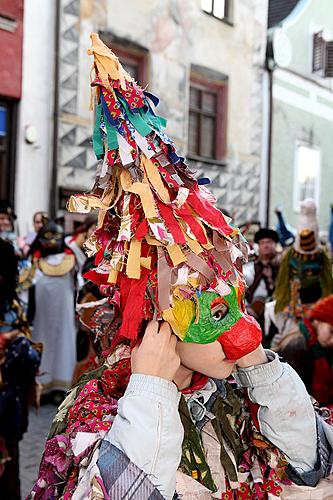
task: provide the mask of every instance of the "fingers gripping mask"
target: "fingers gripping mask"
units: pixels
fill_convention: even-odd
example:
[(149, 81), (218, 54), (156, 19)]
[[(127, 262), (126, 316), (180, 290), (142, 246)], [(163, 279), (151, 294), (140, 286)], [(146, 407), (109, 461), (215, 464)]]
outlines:
[(259, 345), (262, 335), (260, 327), (253, 317), (247, 314), (244, 303), (242, 287), (230, 287), (230, 293), (224, 296), (219, 295), (212, 291), (194, 292), (192, 296), (188, 297), (191, 292), (180, 288), (176, 289), (173, 294), (173, 304), (166, 318), (176, 335), (185, 342), (192, 342), (206, 344), (216, 341), (220, 342), (228, 359), (239, 359), (255, 349)]

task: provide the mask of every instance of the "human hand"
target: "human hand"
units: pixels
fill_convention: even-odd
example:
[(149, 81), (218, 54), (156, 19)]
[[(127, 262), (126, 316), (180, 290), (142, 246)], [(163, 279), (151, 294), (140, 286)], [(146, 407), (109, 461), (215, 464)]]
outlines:
[(263, 364), (268, 362), (268, 360), (264, 349), (261, 343), (257, 348), (237, 361), (236, 364), (238, 368), (246, 368), (252, 366)]
[(169, 324), (165, 322), (150, 321), (145, 331), (141, 344), (133, 349), (131, 357), (131, 361), (132, 373), (135, 373), (160, 377), (172, 381), (180, 365), (180, 359), (176, 351), (177, 337), (172, 334)]

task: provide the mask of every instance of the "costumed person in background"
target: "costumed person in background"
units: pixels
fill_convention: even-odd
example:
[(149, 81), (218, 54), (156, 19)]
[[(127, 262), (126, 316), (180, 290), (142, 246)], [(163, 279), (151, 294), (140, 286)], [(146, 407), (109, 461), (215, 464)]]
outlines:
[(331, 217), (329, 229), (329, 240), (330, 252), (331, 258), (333, 255), (333, 204), (331, 204)]
[(11, 205), (8, 201), (4, 200), (0, 200), (0, 238), (11, 243), (14, 247), (16, 252), (18, 251), (17, 242), (17, 236), (15, 232), (14, 224), (17, 217), (13, 210)]
[(333, 293), (332, 264), (326, 252), (320, 247), (318, 235), (319, 230), (316, 212), (316, 206), (313, 200), (307, 199), (300, 203), (300, 216), (298, 229), (294, 245), (285, 254), (281, 262), (275, 288), (274, 322), (278, 328), (278, 332), (272, 342), (272, 348), (278, 349), (279, 343), (284, 335), (288, 335), (291, 331), (298, 328), (298, 323), (303, 320), (311, 306), (320, 299)]
[[(92, 234), (96, 228), (97, 219), (97, 215), (93, 214), (89, 214), (85, 219), (83, 223), (78, 226), (72, 235), (65, 237), (65, 243), (73, 252), (76, 258), (77, 270), (77, 281), (79, 293), (77, 300), (79, 304), (83, 301), (91, 300), (92, 297), (87, 296), (90, 285), (87, 284), (83, 277), (84, 271), (86, 268), (87, 256), (83, 248), (84, 243)], [(87, 356), (89, 360), (93, 352), (92, 346), (90, 340), (90, 336), (85, 326), (79, 321), (76, 341), (77, 357), (78, 365), (75, 369), (75, 373), (73, 379), (75, 380), (77, 376), (79, 366), (85, 365)]]
[(53, 222), (47, 222), (40, 230), (31, 248), (32, 259), (36, 269), (34, 297), (34, 306), (30, 307), (31, 315), (33, 319), (33, 339), (44, 343), (44, 353), (40, 370), (41, 374), (40, 381), (43, 387), (43, 400), (49, 399), (56, 404), (60, 403), (65, 393), (71, 386), (73, 371), (76, 361), (76, 340), (75, 309), (74, 305), (76, 281), (75, 257), (72, 251), (65, 245), (63, 228)]
[(29, 404), (38, 407), (38, 388), (35, 378), (39, 368), (42, 345), (32, 343), (30, 333), (26, 319), (17, 297), (16, 288), (18, 275), (17, 260), (13, 246), (0, 238), (0, 497), (6, 499), (20, 499), (19, 461), (19, 443), (28, 425), (28, 410)]
[(34, 269), (26, 256), (26, 252), (24, 240), (18, 238), (15, 229), (15, 222), (17, 218), (10, 204), (4, 200), (0, 200), (0, 238), (11, 243), (14, 247), (17, 258), (18, 266), (18, 272), (17, 293), (21, 304), (25, 312), (27, 312), (28, 306), (29, 289), (32, 285), (34, 274)]
[[(46, 443), (38, 478), (29, 498), (113, 499), (130, 498), (172, 500), (176, 491), (183, 498), (265, 499), (283, 496), (283, 487), (303, 492), (310, 485), (321, 489), (330, 484), (324, 479), (330, 472), (332, 429), (315, 412), (304, 386), (293, 369), (280, 361), (277, 355), (262, 348), (260, 326), (245, 310), (245, 286), (241, 268), (247, 249), (239, 231), (214, 205), (212, 195), (198, 183), (162, 129), (166, 122), (151, 107), (159, 102), (155, 96), (142, 90), (124, 70), (116, 56), (93, 33), (91, 53), (94, 57), (97, 109), (93, 143), (99, 163), (95, 187), (91, 194), (70, 197), (69, 209), (85, 212), (99, 208), (98, 228), (87, 243), (88, 254), (95, 254), (95, 267), (84, 275), (98, 286), (110, 311), (108, 322), (101, 321), (96, 341), (101, 344), (98, 367), (83, 375), (59, 408)], [(235, 379), (225, 380), (236, 366)], [(95, 324), (100, 305), (96, 304)]]
[(287, 335), (282, 338), (277, 348), (280, 355), (295, 369), (302, 379), (311, 395), (322, 405), (333, 406), (333, 367), (332, 363), (333, 359), (333, 294), (316, 303), (299, 323), (298, 328), (293, 330)]
[(276, 246), (279, 241), (279, 237), (276, 231), (268, 228), (261, 228), (255, 235), (255, 241), (258, 245), (258, 256), (252, 261), (245, 264), (243, 268), (247, 288), (245, 296), (247, 304), (248, 312), (256, 318), (263, 330), (264, 328), (264, 314), (266, 301), (272, 297), (275, 287), (275, 283), (278, 272), (280, 260), (280, 256), (277, 252)]
[(35, 239), (39, 231), (49, 220), (49, 216), (47, 212), (43, 211), (39, 211), (33, 214), (33, 224), (34, 230), (27, 233), (27, 234), (24, 238), (24, 245), (25, 255), (27, 255), (33, 242)]
[(279, 238), (279, 241), (283, 248), (289, 247), (290, 246), (294, 243), (295, 239), (294, 233), (291, 230), (290, 226), (286, 224), (282, 211), (280, 208), (276, 208), (275, 211), (276, 214), (278, 219), (278, 222), (276, 226), (276, 230), (278, 234)]
[(89, 214), (86, 218), (83, 223), (79, 225), (73, 234), (65, 237), (65, 242), (68, 247), (72, 250), (76, 258), (78, 273), (79, 288), (84, 285), (84, 281), (82, 277), (82, 269), (87, 259), (87, 255), (85, 254), (83, 246), (85, 241), (90, 237), (96, 228), (97, 216), (93, 214)]

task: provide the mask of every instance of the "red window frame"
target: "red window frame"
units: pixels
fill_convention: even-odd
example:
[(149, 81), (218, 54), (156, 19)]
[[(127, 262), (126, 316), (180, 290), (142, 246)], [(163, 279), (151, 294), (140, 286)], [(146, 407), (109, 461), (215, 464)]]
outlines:
[(200, 116), (199, 121), (199, 125), (197, 133), (197, 138), (199, 145), (199, 154), (193, 154), (189, 149), (189, 157), (199, 159), (203, 161), (208, 160), (223, 161), (226, 155), (227, 147), (227, 115), (228, 111), (227, 107), (228, 81), (213, 81), (196, 75), (192, 75), (190, 81), (190, 87), (195, 88), (203, 92), (214, 93), (216, 97), (215, 129), (214, 138), (214, 156), (212, 157), (203, 156), (201, 153), (201, 126), (202, 118), (206, 113), (195, 108), (191, 108), (189, 103), (189, 113), (192, 111)]
[(110, 48), (115, 54), (119, 59), (122, 64), (127, 63), (137, 67), (137, 81), (139, 85), (143, 87), (147, 84), (148, 74), (148, 67), (147, 54), (143, 52), (138, 51), (134, 49), (127, 49), (116, 44), (111, 44)]

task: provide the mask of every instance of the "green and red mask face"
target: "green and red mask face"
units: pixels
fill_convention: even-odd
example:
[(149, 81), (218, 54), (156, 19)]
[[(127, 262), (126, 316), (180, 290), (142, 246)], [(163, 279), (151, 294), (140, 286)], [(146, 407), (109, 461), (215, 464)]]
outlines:
[(207, 344), (217, 340), (221, 345), (228, 359), (239, 359), (255, 349), (260, 343), (262, 336), (260, 327), (253, 317), (247, 314), (244, 302), (244, 288), (241, 283), (238, 287), (228, 287), (230, 291), (226, 295), (222, 296), (213, 291), (196, 292), (188, 299), (189, 291), (179, 288), (174, 291), (172, 307), (165, 318), (171, 325), (177, 336), (185, 342), (191, 342), (203, 344)]

